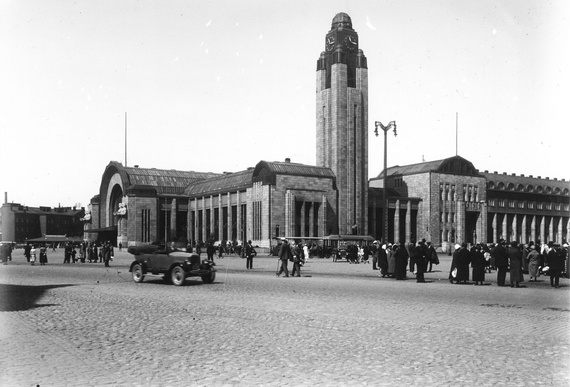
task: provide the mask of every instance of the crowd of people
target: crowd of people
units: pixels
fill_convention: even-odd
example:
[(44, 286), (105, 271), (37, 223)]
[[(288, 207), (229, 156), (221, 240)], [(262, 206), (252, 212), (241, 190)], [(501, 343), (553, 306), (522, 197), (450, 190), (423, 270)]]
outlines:
[(508, 246), (506, 240), (502, 239), (495, 245), (477, 244), (469, 248), (465, 243), (456, 245), (451, 265), (449, 277), (450, 282), (465, 283), (469, 282), (469, 265), (472, 269), (472, 279), (476, 285), (483, 285), (485, 280), (485, 273), (497, 270), (497, 286), (506, 286), (506, 275), (509, 271), (510, 287), (519, 288), (524, 280), (524, 273), (528, 274), (531, 282), (536, 282), (541, 274), (548, 275), (550, 279), (550, 285), (555, 288), (559, 288), (559, 280), (562, 273), (568, 274), (568, 243), (561, 246), (552, 242), (544, 243), (532, 241), (525, 245), (513, 240)]
[[(98, 262), (103, 263), (107, 268), (114, 257), (114, 248), (109, 240), (98, 244), (95, 242), (84, 242), (78, 244), (74, 244), (70, 242), (66, 243), (63, 247), (64, 251), (64, 264), (73, 263)], [(24, 247), (24, 255), (28, 263), (35, 265), (37, 261), (41, 265), (48, 264), (47, 247), (45, 243), (37, 245), (28, 243)], [(52, 246), (52, 251), (56, 251), (55, 246)]]
[[(502, 239), (496, 244), (477, 244), (469, 246), (465, 243), (455, 245), (449, 274), (449, 282), (457, 284), (468, 284), (471, 278), (475, 286), (485, 285), (485, 275), (493, 270), (497, 270), (497, 286), (506, 286), (506, 274), (509, 273), (510, 286), (514, 288), (520, 287), (526, 273), (529, 277), (531, 282), (537, 282), (539, 275), (546, 275), (550, 277), (550, 283), (552, 287), (559, 288), (559, 278), (564, 273), (568, 274), (568, 244), (561, 246), (552, 242), (547, 243), (531, 242), (525, 245), (512, 241), (507, 248), (507, 242)], [(381, 271), (379, 277), (406, 280), (408, 271), (414, 274), (418, 283), (426, 283), (424, 273), (432, 271), (434, 265), (439, 265), (439, 256), (431, 243), (424, 240), (406, 245), (402, 243), (393, 245), (390, 243), (381, 245), (376, 240), (369, 251), (372, 256), (372, 269)], [(346, 259), (351, 260), (350, 252)]]

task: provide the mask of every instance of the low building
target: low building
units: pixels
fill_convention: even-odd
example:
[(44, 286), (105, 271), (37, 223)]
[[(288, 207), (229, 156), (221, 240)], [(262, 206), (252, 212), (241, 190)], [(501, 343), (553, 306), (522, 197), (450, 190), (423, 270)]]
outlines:
[(83, 223), (81, 220), (85, 213), (85, 208), (65, 207), (59, 207), (53, 208), (44, 206), (38, 207), (34, 207), (24, 206), (18, 203), (7, 203), (7, 194), (1, 209), (2, 217), (2, 241), (7, 241), (19, 243), (24, 243), (28, 240), (53, 235), (63, 235), (67, 237), (83, 237)]

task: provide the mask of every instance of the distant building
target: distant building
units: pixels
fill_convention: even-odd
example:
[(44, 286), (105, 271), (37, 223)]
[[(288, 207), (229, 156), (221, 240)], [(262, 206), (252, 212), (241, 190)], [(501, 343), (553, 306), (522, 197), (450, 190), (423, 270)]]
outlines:
[(65, 235), (68, 237), (83, 237), (83, 223), (81, 220), (85, 212), (84, 208), (64, 207), (33, 207), (23, 206), (17, 203), (8, 203), (6, 193), (5, 200), (1, 208), (2, 222), (2, 240), (20, 243), (24, 243), (30, 239), (42, 237), (46, 235)]

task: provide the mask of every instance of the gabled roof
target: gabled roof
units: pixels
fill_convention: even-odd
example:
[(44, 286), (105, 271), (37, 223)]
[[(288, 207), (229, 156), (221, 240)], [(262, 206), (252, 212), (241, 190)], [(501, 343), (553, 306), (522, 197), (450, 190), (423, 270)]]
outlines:
[(253, 169), (248, 169), (248, 170), (221, 175), (197, 182), (187, 187), (184, 194), (191, 197), (200, 196), (203, 194), (214, 194), (226, 192), (243, 190), (252, 186), (252, 179)]
[(207, 172), (168, 170), (152, 168), (124, 167), (124, 170), (128, 177), (130, 185), (145, 185), (159, 187), (185, 187), (194, 182), (214, 177), (219, 175), (215, 173)]
[[(455, 174), (481, 177), (481, 176), (471, 162), (459, 156), (456, 156), (445, 159), (408, 165), (404, 166), (394, 166), (387, 169), (387, 177), (395, 176), (419, 174), (431, 172)], [(374, 179), (379, 179), (384, 177), (382, 172)]]
[[(188, 186), (196, 182), (221, 175), (210, 172), (204, 172), (169, 170), (152, 168), (124, 167), (120, 162), (112, 161), (106, 168), (101, 181), (108, 183), (112, 175), (116, 173), (120, 176), (125, 191), (133, 192), (138, 191), (153, 195), (160, 194), (181, 195)], [(107, 191), (107, 186), (103, 184), (100, 188), (100, 194)]]
[(265, 184), (276, 184), (276, 175), (287, 175), (311, 177), (329, 178), (333, 180), (333, 185), (336, 190), (336, 177), (333, 171), (329, 168), (289, 162), (279, 162), (275, 161), (271, 162), (267, 161), (260, 161), (256, 166), (253, 173), (253, 182), (261, 181)]

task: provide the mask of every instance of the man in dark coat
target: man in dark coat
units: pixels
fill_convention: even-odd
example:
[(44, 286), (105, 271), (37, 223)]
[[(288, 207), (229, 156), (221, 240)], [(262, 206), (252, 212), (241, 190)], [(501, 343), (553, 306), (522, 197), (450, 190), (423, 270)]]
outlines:
[(507, 252), (505, 248), (506, 243), (504, 239), (500, 239), (499, 243), (493, 249), (491, 253), (494, 257), (495, 265), (497, 268), (497, 286), (505, 286), (505, 282), (507, 269), (508, 265), (508, 259)]
[(511, 245), (508, 251), (508, 255), (510, 266), (510, 279), (511, 287), (520, 287), (519, 283), (523, 281), (523, 275), (522, 271), (523, 261), (523, 256), (522, 252), (519, 247), (518, 242), (512, 240)]
[(252, 245), (252, 241), (250, 240), (249, 239), (245, 247), (246, 261), (246, 269), (253, 269), (253, 259), (257, 254), (257, 253)]
[(281, 276), (279, 275), (284, 272), (285, 273), (285, 277), (289, 277), (289, 273), (288, 271), (287, 264), (289, 260), (292, 260), (292, 255), (290, 246), (287, 240), (284, 240), (281, 246), (278, 254), (281, 261), (281, 265), (280, 269), (276, 274), (277, 276)]
[(559, 280), (561, 272), (564, 268), (564, 264), (565, 254), (564, 252), (559, 251), (559, 246), (554, 245), (553, 242), (548, 242), (548, 252), (545, 260), (549, 268), (548, 272), (550, 277), (550, 282), (552, 287), (559, 288)]
[(414, 248), (413, 253), (413, 260), (415, 261), (416, 279), (418, 283), (425, 283), (424, 274), (426, 259), (424, 250), (423, 246), (425, 246), (423, 242), (419, 242)]

